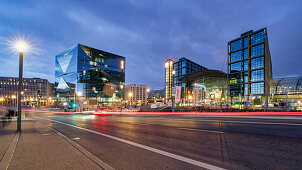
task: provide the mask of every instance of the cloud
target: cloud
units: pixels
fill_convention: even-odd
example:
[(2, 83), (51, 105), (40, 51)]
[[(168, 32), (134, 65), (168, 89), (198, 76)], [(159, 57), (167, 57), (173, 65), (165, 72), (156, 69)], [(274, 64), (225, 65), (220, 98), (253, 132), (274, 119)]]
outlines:
[[(39, 50), (38, 55), (29, 56), (29, 60), (25, 60), (25, 75), (40, 76), (54, 82), (54, 56), (77, 43), (79, 43), (113, 53), (121, 55), (126, 57), (126, 79), (127, 83), (145, 84), (154, 87), (164, 87), (164, 69), (163, 65), (165, 58), (172, 57), (176, 60), (182, 57), (186, 57), (210, 69), (226, 70), (226, 50), (227, 42), (238, 37), (242, 33), (252, 29), (256, 30), (263, 27), (268, 27), (269, 41), (273, 64), (273, 73), (275, 77), (285, 76), (289, 74), (301, 74), (302, 38), (300, 32), (302, 25), (301, 19), (302, 13), (302, 1), (294, 0), (289, 2), (274, 0), (263, 1), (259, 0), (249, 1), (234, 0), (228, 1), (209, 1), (191, 0), (189, 4), (186, 0), (143, 1), (139, 0), (122, 0), (102, 1), (86, 0), (60, 1), (56, 0), (50, 1), (42, 1), (36, 0), (20, 1), (1, 0), (0, 5), (0, 26), (1, 34), (8, 33), (12, 30), (21, 30), (25, 34), (33, 34), (39, 41)], [(14, 58), (1, 44), (0, 49), (0, 66), (2, 75), (16, 75), (16, 63), (6, 60)]]

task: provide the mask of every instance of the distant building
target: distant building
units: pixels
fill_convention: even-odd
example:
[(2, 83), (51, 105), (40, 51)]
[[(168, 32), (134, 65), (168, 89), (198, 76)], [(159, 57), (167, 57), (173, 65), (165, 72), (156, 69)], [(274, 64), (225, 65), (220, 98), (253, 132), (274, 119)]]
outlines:
[(271, 58), (268, 41), (267, 30), (268, 29), (265, 28), (255, 31), (252, 30), (242, 34), (240, 37), (228, 42), (228, 69), (230, 85), (229, 84), (231, 104), (241, 105), (248, 105), (250, 102), (257, 103), (260, 105), (264, 103), (268, 104), (268, 98), (270, 94), (270, 86), (272, 78), (272, 69)]
[(134, 106), (135, 105), (146, 105), (147, 103), (147, 101), (149, 90), (146, 85), (142, 85), (132, 84), (131, 85), (127, 85), (125, 88), (125, 99), (128, 105)]
[(59, 101), (67, 103), (69, 106), (73, 102), (75, 102), (83, 108), (95, 108), (98, 106), (110, 106), (117, 101), (121, 101), (121, 94), (124, 86), (125, 78), (125, 58), (121, 56), (79, 44), (78, 44), (66, 50), (55, 57), (55, 74), (56, 82), (58, 85), (56, 91), (56, 95)]
[(271, 97), (271, 102), (275, 103), (286, 102), (284, 103), (289, 103), (289, 106), (294, 107), (299, 110), (302, 110), (302, 76), (299, 76), (295, 77), (287, 77), (274, 79), (272, 84), (271, 87), (271, 94), (270, 99)]
[(169, 58), (165, 60), (165, 100), (168, 101), (170, 100), (172, 96), (171, 95), (173, 83), (173, 64), (174, 60), (170, 58)]
[(148, 96), (148, 98), (164, 98), (165, 96), (165, 89), (154, 89), (152, 90), (151, 90)]
[(208, 70), (199, 71), (189, 74), (185, 76), (181, 79), (180, 80), (186, 84), (186, 88), (182, 96), (183, 100), (181, 101), (180, 105), (197, 105), (212, 106), (216, 106), (225, 105), (228, 93), (227, 94), (228, 88), (228, 77), (226, 73), (222, 71), (216, 70), (210, 70), (206, 69)]
[[(33, 78), (23, 78), (23, 89), (21, 93), (22, 95), (22, 105), (29, 106), (46, 106), (53, 100), (51, 94), (51, 85), (47, 79)], [(0, 77), (0, 97), (2, 101), (1, 101), (3, 105), (12, 106), (17, 104), (17, 96), (18, 90), (19, 78), (15, 77)]]

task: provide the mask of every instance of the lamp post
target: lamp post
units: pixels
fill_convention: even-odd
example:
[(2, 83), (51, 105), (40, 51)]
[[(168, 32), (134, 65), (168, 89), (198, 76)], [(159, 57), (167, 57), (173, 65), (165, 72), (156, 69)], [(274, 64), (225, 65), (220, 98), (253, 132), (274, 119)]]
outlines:
[(23, 53), (27, 46), (28, 45), (24, 42), (26, 41), (21, 40), (16, 43), (16, 48), (18, 49), (19, 53), (19, 79), (18, 90), (18, 94), (17, 99), (18, 99), (17, 103), (18, 105), (17, 110), (18, 108), (17, 126), (17, 131), (21, 131), (21, 114), (22, 110), (21, 105), (22, 105), (21, 100), (22, 94), (21, 94), (23, 86)]
[(122, 79), (122, 84), (120, 85), (121, 91), (121, 110), (122, 110), (124, 99), (123, 92), (124, 88), (123, 90), (124, 86), (124, 81), (125, 83), (124, 76), (125, 62), (124, 60), (121, 60), (120, 66), (122, 71), (122, 77), (121, 75)]
[(130, 91), (128, 95), (130, 98), (130, 105), (132, 108), (132, 99), (133, 93), (131, 92)]
[(123, 88), (124, 88), (123, 84), (120, 85), (121, 93), (121, 110), (122, 112), (123, 104)]

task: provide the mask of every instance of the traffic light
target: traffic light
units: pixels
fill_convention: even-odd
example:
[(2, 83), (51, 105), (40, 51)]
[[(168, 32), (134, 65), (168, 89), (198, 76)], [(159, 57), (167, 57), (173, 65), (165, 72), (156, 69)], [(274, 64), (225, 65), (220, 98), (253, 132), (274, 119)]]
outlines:
[(72, 108), (76, 108), (77, 104), (75, 103), (73, 103), (72, 106)]
[(60, 97), (59, 93), (58, 95), (57, 93), (56, 97)]

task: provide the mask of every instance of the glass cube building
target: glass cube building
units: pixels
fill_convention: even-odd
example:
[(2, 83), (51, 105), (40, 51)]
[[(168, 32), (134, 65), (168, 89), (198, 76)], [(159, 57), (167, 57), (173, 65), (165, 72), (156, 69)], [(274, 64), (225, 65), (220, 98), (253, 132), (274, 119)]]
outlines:
[(240, 37), (228, 42), (228, 62), (229, 84), (229, 93), (232, 103), (240, 103), (240, 104), (244, 103), (248, 104), (252, 100), (257, 100), (258, 104), (268, 103), (268, 97), (270, 93), (270, 83), (272, 79), (272, 70), (271, 59), (268, 42), (267, 30), (268, 29), (265, 28), (255, 31), (252, 30), (242, 34)]
[(64, 101), (69, 103), (81, 101), (83, 105), (92, 106), (96, 107), (97, 106), (111, 105), (122, 97), (122, 92), (125, 81), (125, 58), (121, 56), (79, 44), (78, 44), (66, 50), (55, 57), (55, 78), (58, 85), (56, 91), (56, 95), (59, 101)]

